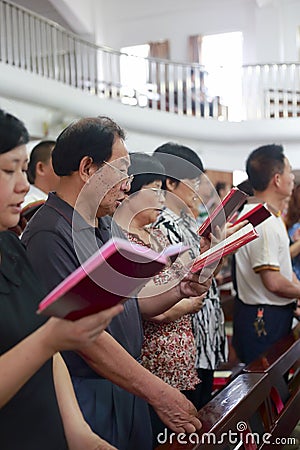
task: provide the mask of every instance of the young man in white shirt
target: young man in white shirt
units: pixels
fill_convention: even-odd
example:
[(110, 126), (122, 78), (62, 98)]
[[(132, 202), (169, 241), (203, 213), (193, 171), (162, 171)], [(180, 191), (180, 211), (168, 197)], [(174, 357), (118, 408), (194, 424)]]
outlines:
[[(272, 216), (256, 227), (259, 234), (259, 238), (239, 249), (235, 256), (236, 279), (237, 295), (235, 303), (233, 344), (240, 359), (247, 364), (255, 359), (275, 342), (290, 332), (292, 322), (295, 299), (300, 297), (300, 285), (292, 269), (287, 232), (281, 216), (281, 209), (282, 201), (291, 194), (294, 184), (294, 178), (289, 161), (285, 156), (281, 145), (272, 144), (263, 146), (255, 150), (249, 155), (246, 165), (247, 172), (257, 203), (266, 203)], [(243, 213), (253, 208), (255, 204), (251, 203), (244, 208)]]

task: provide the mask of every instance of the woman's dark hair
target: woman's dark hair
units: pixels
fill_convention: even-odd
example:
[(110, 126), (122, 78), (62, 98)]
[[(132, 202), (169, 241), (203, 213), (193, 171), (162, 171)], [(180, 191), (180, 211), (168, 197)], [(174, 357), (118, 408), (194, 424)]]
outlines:
[(300, 220), (300, 184), (299, 184), (294, 187), (294, 188), (291, 196), (289, 202), (286, 216), (285, 217), (285, 222), (288, 229)]
[[(184, 179), (194, 179), (198, 177), (205, 171), (201, 160), (195, 151), (186, 146), (171, 142), (167, 142), (159, 147), (154, 151), (153, 156), (159, 160), (165, 168), (166, 178), (169, 178), (177, 184)], [(164, 190), (166, 188), (165, 181), (163, 185)]]
[(285, 157), (282, 145), (271, 144), (260, 147), (253, 151), (249, 156), (246, 163), (246, 169), (249, 180), (254, 190), (261, 192), (266, 190), (273, 176), (277, 173), (283, 173), (284, 169), (284, 161)]
[(134, 193), (138, 191), (144, 186), (149, 184), (155, 181), (160, 181), (164, 182), (165, 178), (165, 170), (163, 165), (156, 159), (145, 153), (130, 153), (130, 158), (131, 164), (128, 171), (129, 175), (133, 174), (134, 176), (129, 193), (130, 194)]
[(31, 184), (34, 184), (36, 176), (36, 166), (39, 161), (46, 164), (50, 161), (52, 151), (55, 145), (55, 141), (50, 140), (46, 140), (38, 143), (32, 150), (30, 154), (30, 159), (28, 164), (27, 175), (28, 179)]
[(99, 166), (110, 158), (112, 153), (112, 147), (117, 136), (124, 141), (125, 137), (125, 131), (111, 119), (105, 116), (101, 116), (96, 118), (84, 118), (72, 123), (65, 129), (61, 133), (57, 138), (55, 147), (52, 153), (52, 161), (54, 172), (59, 176), (67, 176), (79, 169), (80, 162), (84, 156), (88, 156), (92, 158), (94, 163)]
[(0, 154), (5, 153), (19, 146), (27, 144), (29, 140), (29, 135), (24, 123), (14, 116), (0, 109)]

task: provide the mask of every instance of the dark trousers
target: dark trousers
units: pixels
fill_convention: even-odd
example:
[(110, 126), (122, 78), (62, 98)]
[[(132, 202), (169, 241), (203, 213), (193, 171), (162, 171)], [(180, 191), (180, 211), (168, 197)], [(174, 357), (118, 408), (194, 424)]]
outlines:
[(214, 371), (206, 369), (197, 369), (198, 378), (202, 381), (196, 386), (195, 390), (183, 391), (181, 392), (193, 403), (197, 410), (201, 409), (204, 405), (210, 401), (212, 392), (213, 386)]
[[(272, 306), (263, 304), (259, 305), (245, 305), (240, 299), (236, 298), (234, 306), (233, 325), (233, 336), (232, 343), (239, 359), (244, 363), (248, 364), (257, 358), (260, 354), (264, 352), (277, 341), (288, 334), (291, 330), (293, 315), (293, 303), (281, 306)], [(264, 325), (267, 334), (258, 335), (254, 325), (259, 307), (264, 309), (263, 315)]]

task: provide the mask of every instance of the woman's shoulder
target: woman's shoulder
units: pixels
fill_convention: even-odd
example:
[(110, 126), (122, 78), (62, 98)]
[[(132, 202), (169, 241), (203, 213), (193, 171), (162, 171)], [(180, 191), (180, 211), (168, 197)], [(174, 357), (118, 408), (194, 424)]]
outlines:
[(14, 232), (10, 231), (4, 231), (0, 233), (0, 250), (1, 260), (6, 261), (6, 264), (23, 264), (27, 259), (26, 250), (19, 238)]
[(14, 232), (10, 231), (4, 231), (0, 232), (0, 248), (8, 250), (13, 250), (18, 252), (23, 252), (25, 251), (24, 247), (19, 238)]

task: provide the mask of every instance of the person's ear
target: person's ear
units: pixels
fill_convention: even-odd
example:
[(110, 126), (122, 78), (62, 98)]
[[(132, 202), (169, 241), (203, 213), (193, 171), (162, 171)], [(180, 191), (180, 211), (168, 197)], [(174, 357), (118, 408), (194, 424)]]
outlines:
[(93, 163), (93, 159), (91, 157), (87, 156), (86, 156), (82, 158), (80, 162), (78, 171), (81, 179), (86, 183), (88, 183), (90, 178), (93, 174), (96, 171), (92, 170)]
[(43, 176), (44, 174), (44, 163), (42, 161), (38, 161), (36, 165), (36, 170), (35, 168), (36, 177), (37, 175), (39, 176)]
[(281, 175), (278, 173), (277, 172), (274, 176), (274, 183), (276, 187), (279, 187), (280, 185), (281, 179)]
[(169, 179), (171, 178), (166, 178), (166, 182), (165, 180), (166, 186), (166, 190), (172, 192), (175, 190), (178, 184), (176, 181)]

